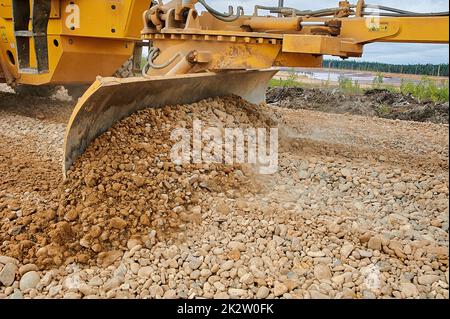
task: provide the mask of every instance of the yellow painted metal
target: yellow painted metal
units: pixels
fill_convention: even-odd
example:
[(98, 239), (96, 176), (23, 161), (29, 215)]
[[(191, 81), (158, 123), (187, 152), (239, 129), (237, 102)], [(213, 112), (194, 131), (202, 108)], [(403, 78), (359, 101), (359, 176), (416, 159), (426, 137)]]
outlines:
[(317, 35), (294, 35), (286, 34), (283, 39), (283, 52), (324, 55), (331, 55), (344, 57), (355, 56), (361, 56), (363, 51), (363, 47), (361, 44), (355, 43), (351, 40), (334, 37), (328, 37)]
[(0, 17), (4, 18), (5, 19), (12, 19), (12, 0), (0, 0)]
[[(135, 41), (139, 39), (142, 26), (142, 14), (149, 6), (150, 1), (144, 0), (80, 0), (76, 1), (60, 0), (51, 0), (52, 8), (48, 28), (48, 39), (49, 73), (41, 74), (19, 74), (17, 70), (17, 55), (13, 30), (11, 0), (0, 0), (0, 57), (15, 79), (16, 83), (37, 85), (46, 84), (92, 83), (97, 75), (110, 76), (132, 55)], [(71, 29), (67, 23), (74, 13), (71, 2), (75, 3), (79, 7), (80, 28)], [(31, 41), (30, 63), (32, 68), (36, 65), (33, 45)], [(10, 62), (7, 51), (13, 56), (16, 65)]]
[(287, 33), (285, 32), (299, 31), (302, 29), (300, 24), (302, 20), (300, 17), (252, 17), (242, 22), (242, 26), (247, 26), (254, 32), (281, 33), (279, 32)]
[[(266, 67), (270, 64), (280, 66), (317, 66), (317, 56), (330, 55), (346, 58), (351, 57), (361, 57), (363, 53), (363, 44), (375, 42), (391, 42), (448, 43), (448, 17), (384, 17), (320, 18), (304, 17), (286, 18), (243, 16), (233, 22), (223, 22), (214, 18), (208, 13), (204, 13), (197, 19), (197, 29), (190, 27), (183, 28), (166, 26), (159, 31), (144, 28), (144, 38), (152, 41), (162, 52), (157, 61), (161, 63), (168, 61), (178, 52), (185, 54), (193, 50), (207, 50), (220, 59), (220, 63), (202, 64), (203, 69), (232, 68), (242, 68), (253, 69)], [(227, 48), (243, 47), (239, 56), (227, 53)], [(168, 67), (163, 70), (150, 70), (148, 74), (163, 74), (172, 68)], [(277, 56), (269, 53), (274, 47), (280, 47)], [(307, 27), (298, 27), (301, 22), (309, 23)], [(320, 27), (321, 22), (328, 25)], [(199, 68), (192, 68), (193, 73)], [(223, 52), (219, 55), (215, 55), (216, 52)]]
[(279, 67), (297, 67), (300, 65), (303, 67), (317, 68), (321, 68), (323, 64), (323, 55), (317, 55), (297, 53), (280, 52), (276, 58), (274, 62), (274, 66)]
[[(0, 17), (4, 18), (5, 19), (12, 19), (12, 0), (0, 0)], [(61, 7), (60, 0), (52, 0), (51, 2), (51, 6), (50, 19), (59, 18), (61, 14)], [(31, 3), (33, 1), (31, 0), (27, 0)]]
[[(191, 70), (191, 73), (207, 70), (226, 70), (249, 69), (263, 69), (272, 67), (274, 61), (279, 53), (281, 46), (276, 44), (271, 44), (267, 41), (264, 43), (246, 43), (244, 38), (242, 42), (236, 42), (228, 40), (219, 41), (211, 45), (211, 41), (199, 39), (188, 41), (182, 39), (176, 40), (154, 40), (153, 45), (161, 50), (161, 55), (154, 61), (157, 65), (169, 60), (178, 53), (182, 53), (185, 56), (194, 49), (199, 52), (207, 52), (210, 59), (208, 63), (200, 63)], [(169, 73), (170, 71), (181, 58), (174, 61), (174, 63), (163, 69), (150, 69), (148, 75), (161, 75)]]
[[(211, 59), (208, 63), (199, 63), (189, 71), (232, 69), (256, 69), (273, 66), (317, 66), (321, 55), (328, 54), (343, 57), (362, 56), (363, 44), (374, 42), (423, 42), (448, 43), (448, 17), (374, 18), (370, 17), (340, 18), (331, 18), (333, 21), (339, 20), (342, 24), (340, 36), (314, 34), (314, 27), (299, 28), (300, 21), (309, 22), (329, 22), (330, 18), (294, 17), (287, 18), (243, 16), (231, 23), (219, 21), (206, 12), (198, 17), (191, 15), (191, 21), (185, 29), (179, 27), (175, 24), (171, 27), (165, 27), (159, 32), (148, 31), (142, 35), (144, 39), (152, 40), (162, 53), (156, 61), (162, 63), (179, 52), (185, 55), (192, 51), (202, 51), (210, 53)], [(18, 83), (31, 84), (62, 83), (84, 83), (93, 81), (96, 75), (107, 76), (114, 73), (132, 53), (135, 40), (139, 39), (142, 26), (142, 14), (149, 6), (150, 1), (136, 0), (79, 0), (74, 2), (80, 9), (80, 28), (70, 29), (66, 23), (71, 14), (69, 0), (52, 0), (52, 10), (48, 28), (50, 73), (38, 75), (19, 75), (16, 66), (11, 63), (10, 55), (17, 62), (11, 18), (11, 0), (0, 0), (0, 58)], [(173, 65), (162, 70), (150, 71), (150, 74), (164, 74), (170, 72)], [(33, 49), (31, 55), (31, 66), (35, 65)]]
[(446, 17), (413, 17), (391, 18), (380, 18), (374, 17), (342, 19), (343, 22), (340, 36), (344, 38), (350, 38), (358, 43), (381, 42), (396, 42), (419, 43), (449, 43), (449, 16)]
[[(140, 37), (140, 32), (142, 28), (142, 14), (149, 6), (150, 1), (142, 0), (83, 0), (78, 0), (76, 3), (80, 10), (80, 28), (70, 29), (70, 24), (62, 23), (61, 35), (74, 36), (93, 37), (97, 38), (134, 39), (138, 40)], [(63, 22), (71, 15), (66, 12), (65, 8), (69, 8), (72, 1), (66, 0), (61, 0), (61, 7), (63, 12), (62, 17)]]
[[(132, 55), (134, 44), (132, 41), (127, 41), (96, 38), (78, 37), (70, 38), (66, 37), (50, 36), (49, 58), (50, 68), (50, 72), (46, 74), (42, 74), (38, 77), (32, 74), (22, 74), (20, 80), (22, 84), (42, 84), (51, 83), (55, 84), (78, 83), (92, 83), (98, 75), (111, 75)], [(59, 43), (57, 48), (52, 42), (56, 40)]]
[(161, 106), (192, 103), (203, 99), (220, 96), (237, 95), (253, 103), (260, 103), (265, 101), (265, 94), (269, 81), (277, 71), (273, 70), (257, 70), (253, 71), (235, 71), (216, 73), (207, 73), (170, 76), (163, 76), (120, 79), (114, 78), (101, 78), (96, 81), (92, 85), (79, 100), (72, 114), (66, 131), (64, 147), (64, 174), (68, 171), (74, 162), (86, 149), (93, 140), (108, 129), (115, 123), (141, 109), (163, 107)]

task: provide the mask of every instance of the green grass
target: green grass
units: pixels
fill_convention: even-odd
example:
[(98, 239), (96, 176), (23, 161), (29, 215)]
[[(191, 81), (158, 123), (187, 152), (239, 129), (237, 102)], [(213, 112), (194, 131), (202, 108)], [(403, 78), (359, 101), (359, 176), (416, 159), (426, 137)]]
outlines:
[(375, 88), (381, 88), (383, 86), (384, 82), (384, 78), (382, 74), (378, 73), (374, 78), (372, 83), (372, 87)]
[(436, 84), (436, 82), (432, 81), (429, 78), (425, 77), (418, 83), (414, 83), (409, 81), (402, 81), (400, 89), (401, 94), (409, 94), (421, 101), (445, 102), (449, 102), (449, 83), (450, 82), (446, 81), (441, 85)]
[(293, 71), (288, 71), (289, 75), (287, 79), (271, 79), (270, 84), (269, 82), (269, 87), (303, 87), (302, 83), (297, 80), (297, 74)]
[(339, 89), (343, 92), (349, 94), (359, 94), (363, 92), (363, 91), (358, 81), (353, 81), (350, 79), (343, 77), (339, 77), (338, 86), (339, 84)]
[(305, 85), (301, 83), (301, 82), (289, 80), (290, 79), (271, 79), (269, 83), (269, 87), (302, 87)]
[(381, 115), (386, 115), (390, 113), (391, 111), (389, 106), (385, 104), (383, 104), (378, 107), (378, 114)]

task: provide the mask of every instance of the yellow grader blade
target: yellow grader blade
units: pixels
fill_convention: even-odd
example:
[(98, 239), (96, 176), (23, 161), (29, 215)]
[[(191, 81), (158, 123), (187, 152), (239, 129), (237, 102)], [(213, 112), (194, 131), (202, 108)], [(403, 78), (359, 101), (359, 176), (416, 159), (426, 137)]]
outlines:
[(252, 103), (261, 103), (265, 101), (265, 95), (269, 80), (276, 74), (277, 70), (256, 70), (246, 71), (242, 70), (217, 73), (204, 73), (169, 76), (141, 77), (121, 79), (117, 78), (98, 78), (79, 100), (72, 114), (66, 131), (64, 149), (64, 162), (63, 167), (64, 177), (74, 162), (86, 149), (93, 140), (106, 131), (117, 122), (139, 110), (150, 108), (156, 108), (171, 105), (194, 103), (207, 98), (231, 95), (237, 95)]

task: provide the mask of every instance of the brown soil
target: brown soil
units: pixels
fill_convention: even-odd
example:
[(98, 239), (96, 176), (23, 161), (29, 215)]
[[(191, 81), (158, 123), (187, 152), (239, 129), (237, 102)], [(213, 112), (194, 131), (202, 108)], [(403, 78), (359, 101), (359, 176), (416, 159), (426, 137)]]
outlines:
[[(135, 114), (117, 124), (94, 142), (77, 162), (69, 173), (66, 181), (62, 182), (58, 157), (49, 159), (33, 152), (34, 147), (12, 143), (0, 139), (7, 148), (7, 152), (2, 152), (0, 170), (7, 174), (0, 185), (0, 215), (2, 231), (0, 235), (1, 253), (19, 259), (22, 263), (32, 262), (42, 268), (71, 262), (108, 264), (124, 251), (130, 239), (148, 245), (156, 240), (178, 235), (183, 223), (201, 222), (202, 201), (202, 195), (208, 193), (224, 193), (231, 189), (247, 192), (258, 188), (251, 179), (242, 174), (241, 167), (218, 164), (194, 164), (175, 166), (170, 159), (170, 135), (173, 129), (180, 127), (190, 128), (194, 119), (200, 119), (214, 128), (227, 121), (228, 127), (254, 125), (265, 128), (270, 121), (262, 110), (256, 111), (256, 107), (238, 98), (231, 98), (208, 100), (191, 105), (146, 110)], [(32, 191), (34, 197), (40, 197), (39, 201), (27, 201), (22, 195)], [(29, 143), (33, 143), (32, 136)]]
[(378, 89), (369, 90), (362, 94), (345, 94), (336, 89), (325, 89), (319, 88), (309, 89), (297, 88), (278, 87), (269, 89), (268, 94), (268, 103), (274, 104), (286, 108), (315, 110), (330, 113), (362, 115), (366, 116), (413, 121), (439, 123), (444, 124), (449, 122), (449, 103), (434, 103), (430, 101), (425, 101), (421, 102), (413, 97)]

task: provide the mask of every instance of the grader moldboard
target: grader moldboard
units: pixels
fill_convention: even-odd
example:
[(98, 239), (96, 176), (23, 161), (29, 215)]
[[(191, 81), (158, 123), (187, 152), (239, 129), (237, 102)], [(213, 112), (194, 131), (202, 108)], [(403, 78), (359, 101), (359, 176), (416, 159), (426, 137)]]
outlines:
[[(46, 88), (55, 85), (73, 86), (93, 82), (78, 101), (67, 127), (64, 150), (64, 175), (92, 141), (118, 121), (143, 108), (192, 103), (206, 98), (235, 94), (253, 103), (264, 102), (268, 82), (277, 71), (275, 67), (321, 67), (323, 54), (345, 58), (362, 56), (365, 43), (381, 42), (449, 43), (449, 12), (419, 13), (390, 7), (368, 4), (361, 0), (354, 4), (341, 0), (336, 7), (320, 10), (302, 10), (283, 6), (283, 0), (273, 7), (256, 6), (251, 15), (246, 15), (242, 7), (229, 7), (228, 12), (219, 12), (203, 0), (174, 0), (169, 2), (142, 0), (0, 0), (0, 80), (20, 89)], [(132, 74), (140, 71), (143, 76), (124, 78), (109, 77), (131, 57)], [(142, 49), (145, 44), (149, 46), (147, 64), (140, 70)], [(200, 5), (207, 10), (200, 14), (195, 5)]]

